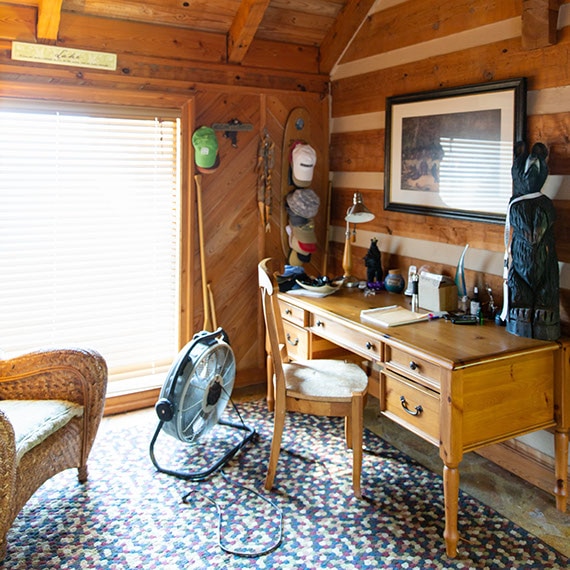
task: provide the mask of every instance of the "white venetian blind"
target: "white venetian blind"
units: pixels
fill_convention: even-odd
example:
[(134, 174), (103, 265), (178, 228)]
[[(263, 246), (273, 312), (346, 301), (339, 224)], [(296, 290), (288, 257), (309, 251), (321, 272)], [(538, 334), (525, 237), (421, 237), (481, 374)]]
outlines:
[(56, 111), (28, 112), (5, 110), (0, 106), (0, 349), (9, 354), (56, 345), (91, 347), (102, 353), (109, 367), (110, 381), (156, 375), (160, 384), (178, 349), (179, 191), (177, 150), (179, 128), (177, 119), (139, 118), (65, 113)]

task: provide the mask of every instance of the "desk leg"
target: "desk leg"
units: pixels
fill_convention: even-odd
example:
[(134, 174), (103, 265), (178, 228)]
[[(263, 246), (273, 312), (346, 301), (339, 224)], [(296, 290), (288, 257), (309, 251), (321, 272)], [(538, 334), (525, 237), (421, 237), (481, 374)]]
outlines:
[(459, 485), (459, 471), (458, 467), (452, 467), (446, 464), (443, 469), (444, 496), (445, 512), (445, 524), (444, 537), (446, 545), (446, 553), (450, 558), (454, 558), (457, 554), (458, 534), (458, 507)]
[(563, 431), (556, 431), (555, 436), (555, 477), (556, 481), (554, 491), (556, 499), (556, 506), (559, 511), (566, 512), (568, 495), (568, 475), (569, 439), (568, 430)]

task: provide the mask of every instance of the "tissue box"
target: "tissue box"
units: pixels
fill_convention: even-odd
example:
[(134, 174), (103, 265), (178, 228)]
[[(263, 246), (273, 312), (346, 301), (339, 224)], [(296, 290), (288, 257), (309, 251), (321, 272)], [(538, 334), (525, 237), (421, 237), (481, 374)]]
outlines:
[(458, 293), (457, 288), (452, 278), (445, 276), (426, 272), (422, 272), (419, 276), (418, 290), (419, 296), (419, 307), (431, 311), (453, 311), (457, 309), (458, 305)]

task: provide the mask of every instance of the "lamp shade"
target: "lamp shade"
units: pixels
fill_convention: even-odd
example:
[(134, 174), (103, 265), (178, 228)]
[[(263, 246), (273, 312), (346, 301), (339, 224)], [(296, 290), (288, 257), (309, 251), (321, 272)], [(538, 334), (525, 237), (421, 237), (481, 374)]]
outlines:
[(374, 219), (375, 215), (364, 205), (362, 200), (362, 196), (360, 192), (355, 192), (353, 198), (353, 205), (348, 208), (347, 213), (345, 217), (345, 221), (351, 223), (355, 224), (368, 222)]

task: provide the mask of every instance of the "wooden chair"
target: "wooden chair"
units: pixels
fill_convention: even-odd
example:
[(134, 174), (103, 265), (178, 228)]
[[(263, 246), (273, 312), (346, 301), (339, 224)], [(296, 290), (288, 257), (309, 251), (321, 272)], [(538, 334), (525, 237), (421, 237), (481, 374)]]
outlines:
[(344, 417), (347, 447), (353, 449), (353, 468), (352, 483), (355, 496), (361, 498), (362, 441), (363, 425), (363, 409), (368, 380), (366, 373), (357, 365), (340, 360), (318, 359), (292, 362), (288, 357), (284, 331), (277, 297), (278, 287), (274, 276), (269, 269), (270, 257), (259, 262), (258, 269), (264, 316), (271, 355), (275, 396), (274, 413), (274, 429), (268, 469), (265, 484), (265, 489), (270, 490), (273, 486), (281, 445), (286, 412), (297, 412), (321, 416)]
[(103, 357), (94, 351), (75, 349), (42, 350), (10, 359), (0, 358), (0, 563), (6, 554), (6, 535), (18, 513), (33, 494), (45, 481), (65, 469), (77, 468), (79, 482), (87, 481), (87, 459), (97, 432), (103, 411), (107, 381), (107, 367)]

